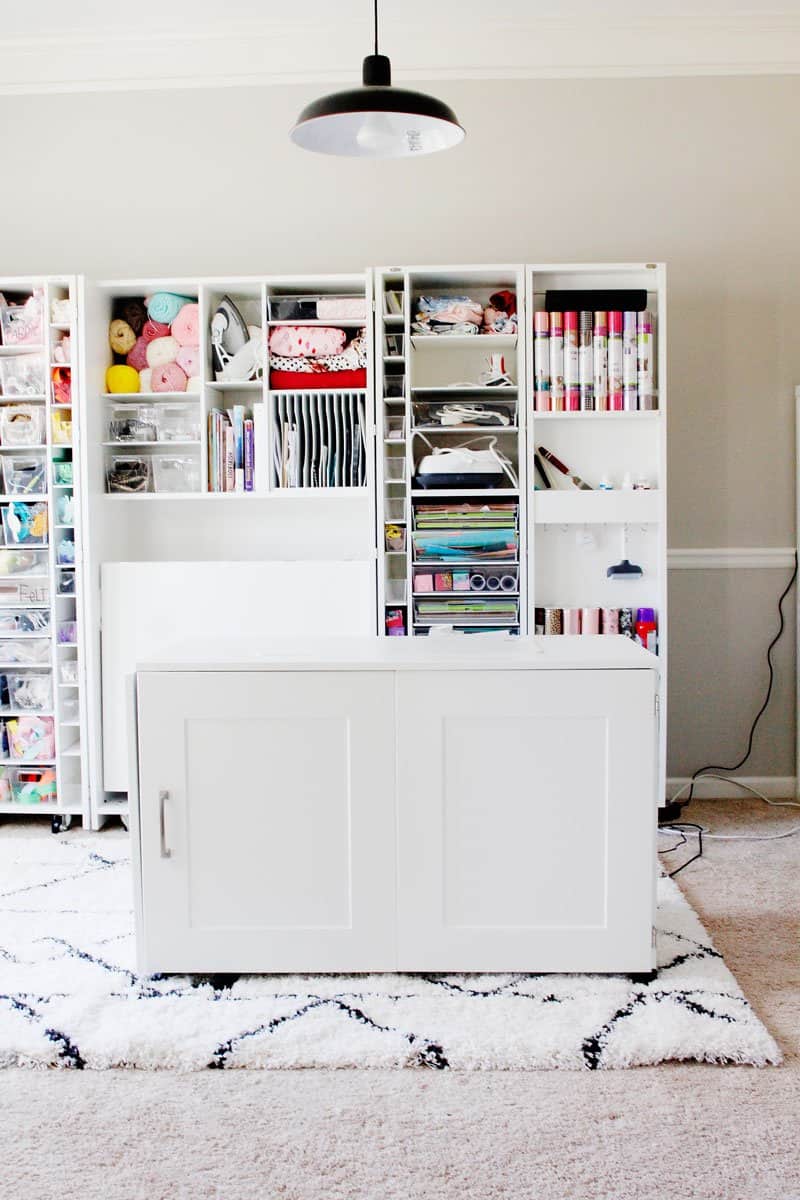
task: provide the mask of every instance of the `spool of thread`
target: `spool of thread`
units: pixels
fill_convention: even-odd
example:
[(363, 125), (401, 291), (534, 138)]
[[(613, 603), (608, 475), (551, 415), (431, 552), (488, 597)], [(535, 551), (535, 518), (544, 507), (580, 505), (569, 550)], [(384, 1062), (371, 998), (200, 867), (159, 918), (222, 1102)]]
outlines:
[(510, 574), (505, 574), (499, 577), (500, 588), (502, 591), (509, 592), (515, 591), (517, 586), (517, 581), (515, 576)]
[(136, 341), (136, 334), (127, 322), (119, 318), (111, 321), (109, 328), (109, 341), (112, 351), (117, 354), (126, 355), (130, 352)]
[(534, 629), (535, 635), (543, 635), (545, 632), (545, 609), (542, 607), (536, 607), (534, 613)]
[(500, 578), (495, 575), (490, 575), (486, 577), (486, 589), (489, 591), (500, 591)]
[(173, 338), (168, 336), (155, 339), (147, 345), (147, 363), (149, 367), (156, 368), (175, 361), (181, 345)]
[(603, 608), (601, 611), (601, 627), (603, 635), (615, 635), (619, 634), (619, 611), (615, 608)]
[(486, 580), (485, 576), (479, 573), (472, 573), (470, 576), (469, 585), (471, 591), (483, 591), (486, 587)]
[(558, 635), (562, 634), (563, 627), (562, 608), (548, 607), (544, 609), (545, 621), (545, 635)]
[(581, 632), (584, 634), (599, 634), (600, 630), (600, 608), (583, 608), (581, 611)]
[(566, 635), (576, 635), (581, 633), (581, 608), (564, 608), (562, 611), (562, 632)]
[(635, 639), (634, 616), (634, 610), (629, 608), (619, 609), (618, 619), (619, 633), (632, 639)]
[(140, 389), (140, 375), (134, 368), (124, 364), (117, 364), (109, 367), (106, 372), (106, 392), (119, 394), (128, 393), (138, 393)]

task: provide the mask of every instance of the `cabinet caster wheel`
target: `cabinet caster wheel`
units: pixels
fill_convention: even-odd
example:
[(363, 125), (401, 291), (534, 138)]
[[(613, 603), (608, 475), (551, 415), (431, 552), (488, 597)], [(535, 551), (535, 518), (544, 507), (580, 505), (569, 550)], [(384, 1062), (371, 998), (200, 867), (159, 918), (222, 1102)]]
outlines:
[(67, 814), (61, 815), (56, 814), (52, 817), (51, 826), (51, 833), (56, 834), (65, 831), (70, 828), (72, 821), (72, 816)]
[(632, 983), (642, 985), (651, 983), (657, 978), (657, 970), (654, 969), (647, 972), (638, 972), (630, 973), (628, 977)]

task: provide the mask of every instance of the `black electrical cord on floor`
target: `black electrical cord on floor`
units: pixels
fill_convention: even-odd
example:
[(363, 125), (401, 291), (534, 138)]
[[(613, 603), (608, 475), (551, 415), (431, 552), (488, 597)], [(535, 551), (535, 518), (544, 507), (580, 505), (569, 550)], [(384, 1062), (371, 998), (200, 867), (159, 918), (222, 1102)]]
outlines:
[[(779, 628), (768, 647), (766, 656), (769, 674), (768, 686), (764, 700), (753, 721), (749, 733), (746, 752), (738, 762), (732, 765), (724, 766), (709, 764), (697, 769), (692, 775), (689, 793), (686, 799), (676, 802), (681, 810), (693, 800), (695, 781), (708, 771), (731, 773), (741, 768), (751, 756), (755, 731), (761, 718), (768, 707), (774, 683), (774, 670), (772, 662), (772, 651), (781, 637), (785, 627), (782, 604), (796, 580), (798, 572), (798, 555), (795, 551), (794, 566), (791, 577), (780, 597), (778, 602)], [(698, 857), (702, 854), (702, 842), (701, 847)]]
[[(691, 822), (679, 822), (661, 826), (674, 832), (681, 834), (683, 829), (696, 829), (698, 837), (698, 849), (696, 853), (674, 870), (668, 873), (668, 877), (672, 878), (682, 871), (692, 863), (703, 856), (703, 827), (697, 823)], [(670, 849), (667, 853), (672, 852), (680, 847), (676, 846)], [(685, 835), (683, 840), (686, 841)]]

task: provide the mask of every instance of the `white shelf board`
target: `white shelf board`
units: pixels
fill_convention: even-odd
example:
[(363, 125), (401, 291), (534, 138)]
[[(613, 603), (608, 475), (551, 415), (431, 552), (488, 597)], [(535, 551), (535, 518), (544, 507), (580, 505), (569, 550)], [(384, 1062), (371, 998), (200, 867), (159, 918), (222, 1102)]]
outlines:
[(533, 501), (536, 524), (585, 523), (657, 523), (660, 519), (661, 500), (659, 490), (571, 491), (554, 489), (535, 491)]
[(505, 396), (509, 396), (512, 400), (516, 399), (519, 390), (518, 385), (508, 386), (489, 386), (480, 384), (462, 383), (453, 383), (437, 386), (415, 386), (410, 389), (415, 396), (423, 397), (428, 396), (437, 397), (443, 394), (495, 396), (501, 399)]
[(455, 488), (412, 489), (410, 493), (412, 498), (423, 498), (435, 503), (438, 497), (480, 497), (485, 502), (490, 502), (492, 498), (507, 498), (520, 496), (519, 489), (495, 488), (488, 489), (478, 487), (473, 489)]
[(0, 401), (4, 404), (29, 403), (29, 402), (44, 403), (48, 397), (44, 394), (19, 395), (5, 394), (0, 396)]
[(662, 415), (660, 410), (652, 410), (638, 411), (535, 411), (531, 415), (534, 424), (539, 421), (565, 420), (569, 421), (606, 420), (616, 421), (625, 420), (645, 421), (650, 420), (658, 420)]
[(107, 448), (112, 448), (124, 452), (126, 448), (162, 448), (166, 447), (170, 449), (174, 448), (197, 447), (201, 445), (201, 440), (188, 440), (186, 441), (128, 441), (124, 442), (108, 441), (103, 442), (102, 445)]
[(264, 390), (264, 384), (263, 380), (240, 380), (236, 381), (208, 381), (204, 383), (204, 387), (217, 391), (231, 391), (260, 392)]
[(360, 318), (334, 319), (326, 320), (317, 318), (311, 319), (300, 318), (290, 319), (269, 319), (267, 323), (269, 327), (279, 327), (286, 326), (290, 327), (355, 328), (363, 328), (370, 319), (365, 310), (365, 315)]
[(417, 334), (411, 333), (411, 342), (415, 349), (420, 349), (434, 346), (441, 348), (447, 345), (461, 349), (467, 346), (479, 346), (487, 353), (491, 353), (492, 349), (498, 350), (515, 348), (517, 344), (518, 334), (472, 335), (461, 334), (457, 335)]
[(139, 402), (154, 403), (179, 400), (198, 401), (201, 395), (199, 391), (181, 391), (173, 392), (161, 391), (163, 392), (102, 393), (101, 397), (106, 400), (117, 401), (125, 403), (130, 402)]
[(32, 355), (44, 353), (45, 349), (44, 345), (24, 344), (13, 344), (9, 345), (0, 345), (0, 357), (13, 357), (19, 355)]

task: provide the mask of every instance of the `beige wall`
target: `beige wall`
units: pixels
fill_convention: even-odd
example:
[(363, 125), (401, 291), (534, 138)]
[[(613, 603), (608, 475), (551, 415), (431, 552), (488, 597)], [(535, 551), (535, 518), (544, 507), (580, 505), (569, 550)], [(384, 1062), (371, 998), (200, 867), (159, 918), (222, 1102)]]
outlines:
[[(786, 546), (794, 543), (794, 384), (800, 382), (800, 157), (796, 154), (800, 77), (453, 83), (438, 90), (453, 103), (469, 133), (463, 149), (427, 160), (380, 164), (329, 160), (297, 151), (285, 136), (297, 110), (316, 89), (230, 90), (2, 98), (0, 130), (13, 144), (14, 203), (5, 205), (0, 225), (1, 273), (70, 270), (101, 276), (330, 270), (393, 262), (666, 260), (670, 286), (670, 545), (683, 547)], [(785, 571), (735, 571), (672, 573), (671, 775), (683, 773), (704, 761), (737, 757), (766, 678), (760, 663), (775, 622), (774, 609)], [(794, 774), (793, 638), (790, 631), (778, 655), (780, 683), (747, 773)]]

